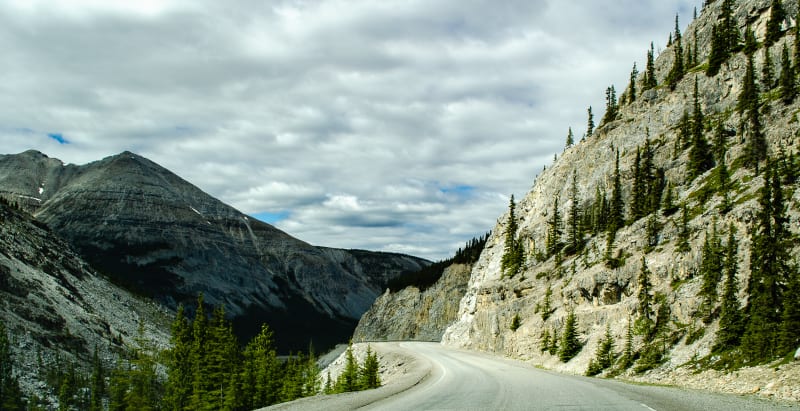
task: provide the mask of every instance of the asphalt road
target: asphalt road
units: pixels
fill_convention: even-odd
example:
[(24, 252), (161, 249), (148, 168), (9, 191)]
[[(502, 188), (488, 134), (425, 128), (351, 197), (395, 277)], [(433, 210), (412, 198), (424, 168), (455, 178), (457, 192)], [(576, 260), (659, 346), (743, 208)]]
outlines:
[(473, 410), (660, 410), (745, 410), (800, 409), (800, 404), (777, 403), (757, 398), (718, 394), (668, 387), (629, 384), (617, 381), (566, 375), (537, 369), (526, 364), (481, 353), (447, 348), (435, 343), (373, 343), (373, 348), (383, 355), (407, 355), (413, 363), (413, 372), (376, 390), (329, 396), (319, 396), (269, 408), (271, 410)]

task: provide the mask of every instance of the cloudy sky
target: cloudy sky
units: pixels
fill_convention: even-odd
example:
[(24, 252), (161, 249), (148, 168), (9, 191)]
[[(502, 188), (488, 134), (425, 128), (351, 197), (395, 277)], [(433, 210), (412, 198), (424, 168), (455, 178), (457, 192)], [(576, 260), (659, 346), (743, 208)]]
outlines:
[(593, 105), (597, 119), (603, 114), (605, 88), (613, 83), (621, 93), (634, 62), (641, 68), (650, 41), (662, 49), (678, 12), (684, 28), (699, 0), (506, 0), (118, 0), (3, 0), (0, 4), (0, 141), (4, 154), (36, 149), (69, 163), (81, 164), (129, 150), (150, 158), (236, 208), (271, 223), (299, 238), (318, 245), (403, 252), (433, 259), (445, 258), (470, 238), (488, 231), (506, 208), (509, 194), (524, 195), (543, 166), (562, 150), (569, 125), (579, 138), (585, 127), (587, 106)]

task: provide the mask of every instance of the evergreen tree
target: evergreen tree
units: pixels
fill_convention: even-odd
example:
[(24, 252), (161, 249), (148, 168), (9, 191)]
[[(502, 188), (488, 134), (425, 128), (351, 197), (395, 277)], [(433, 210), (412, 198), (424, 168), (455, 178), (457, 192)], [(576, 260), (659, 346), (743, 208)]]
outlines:
[(795, 77), (796, 78), (793, 66), (789, 56), (789, 51), (787, 45), (784, 43), (782, 50), (781, 63), (781, 72), (780, 76), (781, 96), (782, 101), (786, 104), (793, 102), (797, 94), (797, 90), (795, 82)]
[(573, 170), (570, 191), (570, 206), (568, 216), (568, 231), (567, 236), (568, 248), (567, 252), (571, 254), (579, 252), (583, 247), (582, 229), (580, 225), (581, 221), (581, 206), (578, 198), (577, 175), (576, 170)]
[(744, 39), (744, 44), (743, 51), (746, 56), (752, 56), (759, 49), (759, 45), (754, 33), (749, 25), (745, 28)]
[(189, 399), (189, 408), (199, 410), (209, 403), (213, 403), (209, 397), (209, 390), (217, 387), (209, 387), (208, 381), (209, 369), (208, 353), (207, 348), (209, 336), (208, 329), (208, 320), (205, 313), (204, 296), (200, 293), (197, 300), (197, 306), (194, 319), (192, 323), (192, 343), (189, 355), (192, 368), (192, 393)]
[(371, 346), (368, 345), (366, 355), (360, 376), (361, 380), (360, 384), (363, 389), (373, 389), (381, 386), (381, 380), (379, 374), (379, 370), (380, 366), (379, 361), (375, 352), (371, 350)]
[(651, 42), (650, 47), (647, 53), (646, 64), (646, 68), (644, 80), (643, 85), (643, 91), (649, 90), (653, 88), (657, 87), (657, 80), (655, 75), (654, 56), (654, 49), (653, 42)]
[(652, 304), (652, 283), (650, 277), (650, 272), (647, 266), (647, 262), (642, 256), (641, 267), (637, 280), (638, 289), (637, 293), (638, 305), (637, 312), (640, 318), (650, 319), (654, 314)]
[(352, 349), (352, 341), (351, 341), (346, 351), (345, 358), (345, 368), (341, 375), (337, 378), (336, 385), (336, 392), (350, 392), (359, 390), (359, 368)]
[(117, 363), (110, 376), (109, 387), (109, 411), (125, 411), (127, 407), (126, 397), (130, 386), (130, 379), (129, 375), (131, 371), (130, 365), (125, 361), (118, 359)]
[(262, 324), (260, 332), (246, 346), (243, 353), (243, 365), (241, 373), (242, 392), (243, 402), (249, 410), (275, 404), (279, 399), (277, 395), (281, 385), (280, 364), (273, 346), (272, 333), (267, 324)]
[(167, 374), (164, 403), (167, 410), (181, 411), (188, 407), (188, 403), (192, 388), (192, 375), (193, 365), (191, 361), (192, 332), (190, 322), (186, 319), (184, 307), (181, 303), (178, 307), (175, 319), (172, 324), (170, 342), (171, 348), (166, 352)]
[(733, 14), (733, 8), (734, 0), (723, 0), (720, 9), (720, 15), (718, 23), (712, 25), (712, 42), (709, 63), (706, 73), (708, 76), (713, 77), (718, 73), (721, 66), (738, 48), (739, 42), (739, 35), (736, 18)]
[(725, 277), (720, 309), (719, 329), (717, 333), (713, 351), (720, 352), (731, 349), (738, 346), (740, 337), (743, 330), (743, 320), (737, 295), (739, 289), (736, 278), (738, 265), (737, 250), (737, 243), (735, 237), (735, 229), (731, 224), (726, 246), (724, 271)]
[(607, 323), (606, 330), (603, 339), (599, 342), (597, 350), (595, 354), (595, 358), (590, 361), (586, 374), (591, 376), (597, 374), (613, 365), (614, 359), (614, 340), (610, 328), (610, 324)]
[(778, 353), (781, 354), (790, 352), (800, 345), (800, 274), (796, 266), (787, 273), (789, 277), (787, 282), (783, 300), (783, 309), (781, 315), (781, 323), (778, 338)]
[(105, 374), (103, 366), (100, 360), (97, 347), (95, 345), (92, 361), (92, 372), (90, 378), (90, 396), (89, 411), (103, 411), (103, 399), (106, 394)]
[(638, 76), (638, 72), (637, 67), (635, 62), (634, 63), (630, 75), (628, 90), (628, 96), (629, 94), (628, 102), (631, 103), (635, 102), (637, 93), (636, 85), (636, 81)]
[(764, 43), (765, 41), (765, 46), (769, 47), (776, 42), (782, 37), (782, 25), (786, 18), (786, 13), (783, 7), (781, 0), (772, 0), (770, 18), (767, 23), (766, 33)]
[(613, 177), (613, 186), (609, 212), (609, 231), (614, 233), (624, 226), (624, 203), (622, 197), (622, 189), (619, 165), (619, 150), (617, 150), (615, 160), (615, 169)]
[(549, 283), (546, 291), (541, 309), (542, 319), (543, 321), (547, 321), (547, 320), (552, 313), (553, 309), (552, 308), (552, 301), (551, 303), (552, 295), (552, 290)]
[(553, 328), (550, 333), (551, 337), (550, 342), (550, 347), (548, 348), (548, 352), (552, 355), (557, 355), (559, 352), (560, 341), (559, 340), (559, 336), (555, 328)]
[(540, 341), (540, 350), (542, 353), (549, 352), (550, 348), (550, 344), (551, 338), (550, 332), (548, 328), (545, 328), (542, 334)]
[(520, 271), (524, 262), (524, 248), (521, 240), (516, 238), (516, 234), (518, 227), (514, 211), (516, 206), (512, 193), (509, 206), (509, 215), (507, 220), (504, 253), (501, 260), (501, 270), (503, 276), (507, 275), (512, 277)]
[(698, 85), (697, 77), (695, 77), (693, 105), (691, 143), (688, 166), (690, 175), (695, 178), (704, 172), (712, 168), (714, 164), (713, 156), (707, 141), (704, 136), (704, 118), (699, 100)]
[(715, 221), (712, 226), (712, 232), (706, 234), (702, 250), (700, 268), (699, 273), (702, 280), (702, 284), (699, 293), (702, 301), (699, 312), (705, 322), (710, 323), (713, 318), (713, 312), (718, 296), (717, 289), (717, 285), (720, 281), (722, 276), (724, 261), (724, 256), (720, 240), (717, 234), (716, 223)]
[(14, 374), (14, 362), (12, 357), (11, 348), (6, 327), (3, 321), (0, 319), (0, 409), (9, 411), (24, 410), (26, 405), (23, 400), (21, 391), (17, 377)]
[(646, 225), (646, 229), (647, 245), (648, 251), (654, 247), (658, 245), (659, 239), (659, 233), (661, 229), (661, 226), (655, 213), (649, 215)]
[(594, 130), (595, 125), (591, 106), (589, 106), (587, 110), (588, 117), (587, 126), (586, 137), (588, 138), (592, 137)]
[(765, 91), (771, 90), (775, 86), (773, 67), (773, 60), (769, 51), (769, 47), (764, 47), (764, 57), (762, 65), (761, 84), (761, 89)]
[(127, 410), (140, 410), (144, 411), (160, 409), (160, 389), (158, 379), (156, 372), (156, 363), (154, 357), (155, 349), (150, 341), (146, 339), (144, 331), (144, 323), (140, 321), (135, 341), (136, 345), (132, 350), (131, 355), (132, 357), (128, 380), (129, 387), (124, 398)]
[(764, 176), (765, 182), (759, 193), (760, 209), (757, 216), (757, 226), (751, 242), (750, 262), (751, 274), (748, 286), (747, 322), (742, 340), (742, 345), (747, 359), (751, 362), (762, 362), (772, 359), (776, 354), (779, 328), (783, 306), (784, 285), (791, 276), (791, 269), (788, 265), (789, 258), (788, 249), (787, 221), (780, 178), (774, 171), (773, 165), (768, 160)]
[(673, 188), (671, 183), (667, 182), (666, 193), (663, 201), (662, 208), (664, 216), (669, 216), (673, 214), (678, 210), (678, 206), (676, 206), (675, 201), (675, 197)]
[(686, 204), (682, 204), (682, 213), (677, 242), (676, 251), (684, 253), (690, 251), (689, 238), (690, 234), (688, 226), (688, 213)]
[(569, 310), (565, 323), (563, 333), (561, 339), (559, 351), (559, 359), (563, 362), (567, 362), (580, 352), (582, 346), (578, 338), (577, 321), (573, 308)]
[(673, 43), (674, 56), (673, 65), (667, 76), (667, 82), (670, 90), (674, 90), (677, 84), (683, 77), (685, 73), (684, 64), (684, 52), (682, 44), (682, 38), (679, 25), (678, 15), (676, 13), (675, 20), (675, 35)]
[(606, 110), (604, 116), (602, 120), (602, 124), (606, 124), (613, 121), (617, 118), (619, 107), (614, 86), (612, 85), (606, 89)]
[(631, 220), (635, 221), (645, 216), (646, 212), (647, 195), (644, 178), (642, 174), (641, 155), (640, 149), (637, 147), (634, 165), (633, 182), (630, 206), (631, 207), (630, 212)]
[(689, 114), (687, 110), (684, 110), (683, 114), (677, 125), (678, 131), (677, 138), (675, 142), (675, 146), (674, 157), (677, 158), (682, 152), (685, 148), (689, 147), (691, 142), (692, 136), (692, 129), (693, 129)]
[(798, 7), (797, 14), (795, 18), (794, 35), (795, 35), (794, 40), (794, 45), (793, 50), (794, 48), (795, 64), (795, 73), (800, 72), (800, 24), (797, 23), (800, 22), (800, 7)]
[(560, 252), (562, 245), (561, 241), (562, 231), (562, 221), (559, 209), (559, 196), (555, 197), (551, 218), (548, 221), (547, 226), (548, 224), (546, 243), (547, 256), (553, 256)]
[(623, 370), (628, 368), (632, 365), (634, 360), (633, 343), (633, 329), (631, 317), (629, 315), (628, 320), (628, 325), (626, 331), (626, 335), (625, 344), (622, 355), (620, 359), (619, 367)]
[(737, 109), (747, 120), (746, 128), (747, 134), (747, 143), (744, 154), (745, 158), (745, 165), (757, 169), (760, 161), (766, 158), (767, 152), (766, 140), (761, 122), (759, 110), (758, 91), (755, 82), (752, 56), (748, 57), (746, 73), (743, 82), (742, 90), (739, 96)]
[(568, 134), (566, 140), (566, 148), (567, 148), (571, 147), (574, 143), (574, 136), (570, 126), (569, 128), (568, 130)]

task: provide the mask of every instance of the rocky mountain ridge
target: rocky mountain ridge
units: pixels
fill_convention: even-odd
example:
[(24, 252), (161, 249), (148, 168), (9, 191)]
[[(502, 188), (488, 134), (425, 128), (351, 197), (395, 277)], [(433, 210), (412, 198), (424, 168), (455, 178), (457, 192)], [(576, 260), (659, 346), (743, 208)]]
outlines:
[(86, 370), (95, 349), (107, 367), (111, 367), (120, 353), (137, 337), (139, 322), (143, 323), (146, 338), (159, 348), (166, 348), (169, 341), (168, 331), (170, 312), (157, 304), (138, 297), (114, 285), (93, 270), (70, 246), (47, 228), (24, 212), (0, 202), (0, 318), (9, 332), (14, 366), (24, 391), (28, 394), (35, 394), (48, 403), (55, 403), (55, 398), (47, 398), (46, 372), (60, 364), (76, 363), (81, 370)]
[(405, 272), (415, 271), (427, 265), (427, 261), (406, 255), (316, 247), (294, 238), (270, 225), (249, 217), (216, 199), (162, 167), (138, 155), (127, 152), (85, 165), (66, 165), (39, 152), (29, 151), (21, 154), (0, 156), (0, 195), (19, 205), (72, 244), (91, 264), (118, 284), (173, 307), (182, 302), (189, 306), (201, 291), (210, 305), (224, 304), (243, 340), (256, 333), (264, 321), (275, 331), (279, 349), (284, 351), (305, 349), (311, 339), (318, 348), (344, 340), (350, 334), (358, 319), (380, 293), (389, 280)]
[[(758, 194), (764, 183), (763, 174), (741, 166), (748, 137), (744, 115), (736, 109), (747, 69), (747, 57), (740, 51), (732, 54), (714, 77), (705, 74), (711, 47), (712, 27), (718, 23), (723, 0), (709, 2), (685, 31), (683, 44), (697, 44), (698, 61), (671, 90), (664, 81), (673, 66), (675, 45), (661, 53), (655, 61), (654, 70), (659, 86), (641, 93), (633, 103), (626, 94), (617, 117), (600, 125), (587, 139), (567, 148), (552, 165), (537, 176), (531, 190), (517, 203), (514, 212), (524, 253), (523, 267), (518, 275), (506, 275), (502, 264), (507, 250), (508, 213), (500, 217), (478, 262), (473, 266), (466, 294), (460, 304), (458, 320), (445, 331), (442, 343), (525, 359), (548, 368), (575, 373), (585, 373), (608, 329), (615, 343), (615, 352), (619, 357), (631, 322), (639, 307), (637, 276), (644, 263), (651, 273), (653, 295), (662, 295), (671, 339), (660, 364), (642, 377), (630, 369), (626, 376), (666, 382), (670, 377), (704, 365), (697, 360), (710, 356), (719, 324), (716, 318), (707, 325), (700, 319), (702, 279), (698, 276), (703, 245), (715, 224), (721, 234), (733, 227), (738, 241), (739, 303), (745, 306), (753, 225), (759, 212)], [(567, 216), (571, 206), (571, 179), (574, 174), (579, 205), (593, 204), (599, 191), (611, 196), (614, 184), (615, 154), (618, 150), (622, 197), (628, 201), (632, 195), (636, 156), (649, 139), (655, 165), (664, 172), (665, 193), (671, 189), (675, 204), (687, 205), (686, 232), (690, 252), (682, 251), (679, 243), (684, 229), (680, 212), (655, 213), (656, 239), (648, 237), (648, 217), (625, 223), (616, 233), (610, 255), (605, 234), (586, 234), (584, 252), (560, 257), (546, 256), (545, 248), (556, 199), (560, 216)], [(695, 83), (700, 107), (709, 121), (704, 133), (709, 140), (717, 122), (729, 135), (726, 162), (732, 172), (731, 210), (720, 213), (723, 196), (712, 189), (718, 169), (707, 170), (695, 179), (689, 175), (689, 150), (676, 149), (683, 113), (692, 113)], [(800, 99), (784, 105), (774, 87), (761, 94), (760, 110), (770, 155), (777, 158), (780, 153), (798, 150)], [(767, 372), (751, 384), (752, 391), (799, 400), (800, 368), (795, 364), (779, 365), (781, 378)], [(737, 1), (732, 13), (741, 34), (750, 26), (759, 42), (764, 41), (771, 2), (764, 0)], [(567, 362), (541, 348), (545, 333), (560, 333), (572, 311), (576, 315), (581, 351)], [(781, 38), (769, 48), (772, 56), (780, 56), (784, 44), (793, 49), (796, 3), (786, 5), (787, 16)], [(800, 219), (800, 192), (795, 185), (786, 187), (788, 227), (796, 236)], [(754, 56), (757, 72), (761, 74), (765, 59), (762, 47)], [(634, 335), (632, 345), (636, 351), (650, 343), (641, 335)], [(796, 259), (800, 252), (795, 241), (790, 254)], [(637, 78), (637, 89), (642, 90), (645, 73)], [(617, 255), (616, 266), (605, 264), (610, 256)], [(518, 328), (510, 326), (516, 316), (521, 320)]]

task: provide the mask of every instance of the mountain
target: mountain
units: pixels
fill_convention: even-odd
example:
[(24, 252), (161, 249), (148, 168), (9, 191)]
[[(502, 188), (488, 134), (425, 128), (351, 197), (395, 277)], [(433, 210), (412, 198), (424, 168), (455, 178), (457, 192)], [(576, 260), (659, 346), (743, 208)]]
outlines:
[[(106, 366), (110, 367), (127, 344), (131, 344), (136, 337), (139, 321), (145, 322), (145, 337), (158, 347), (165, 348), (169, 341), (170, 312), (159, 305), (136, 296), (114, 285), (91, 268), (70, 245), (26, 213), (0, 201), (0, 302), (0, 318), (9, 332), (16, 373), (26, 393), (45, 397), (48, 391), (46, 382), (48, 370), (57, 369), (57, 364), (76, 363), (80, 370), (87, 370), (95, 348)], [(42, 398), (48, 403), (55, 403), (55, 398)]]
[(275, 333), (279, 351), (304, 350), (312, 339), (317, 349), (347, 339), (361, 315), (381, 292), (388, 281), (406, 272), (418, 270), (430, 263), (418, 258), (397, 254), (316, 247), (294, 238), (270, 225), (251, 218), (216, 199), (152, 161), (130, 152), (126, 152), (84, 165), (66, 165), (39, 152), (30, 151), (19, 154), (0, 156), (0, 194), (33, 214), (35, 218), (72, 244), (87, 261), (118, 284), (174, 308), (181, 302), (190, 307), (201, 291), (210, 305), (224, 304), (242, 341), (257, 333), (262, 322), (268, 323)]
[[(800, 376), (800, 363), (781, 357), (800, 345), (791, 325), (797, 318), (798, 268), (790, 263), (800, 257), (800, 243), (796, 242), (800, 218), (800, 193), (797, 176), (800, 98), (785, 95), (797, 82), (796, 67), (800, 54), (787, 53), (794, 63), (781, 64), (783, 49), (798, 50), (797, 21), (791, 17), (769, 24), (773, 11), (768, 0), (710, 1), (679, 38), (673, 31), (671, 46), (656, 56), (652, 69), (634, 73), (635, 100), (630, 85), (618, 101), (611, 87), (607, 95), (609, 116), (583, 140), (568, 147), (536, 177), (530, 191), (501, 216), (472, 272), (456, 321), (445, 331), (442, 343), (521, 358), (541, 366), (571, 373), (586, 373), (609, 335), (612, 363), (598, 372), (629, 378), (800, 400), (795, 384)], [(732, 385), (730, 370), (741, 370), (742, 381)], [(784, 4), (787, 16), (797, 16), (797, 4)], [(712, 73), (710, 56), (722, 62), (717, 73)], [(577, 249), (571, 245), (569, 233), (576, 226)], [(770, 47), (764, 45), (769, 32), (778, 38)], [(745, 41), (750, 27), (758, 43)], [(674, 70), (679, 57), (686, 64), (681, 72)], [(778, 84), (782, 74), (789, 75), (790, 83)], [(737, 315), (741, 318), (735, 323), (725, 322)], [(565, 354), (564, 337), (571, 342)], [(764, 149), (770, 160), (759, 157)]]

